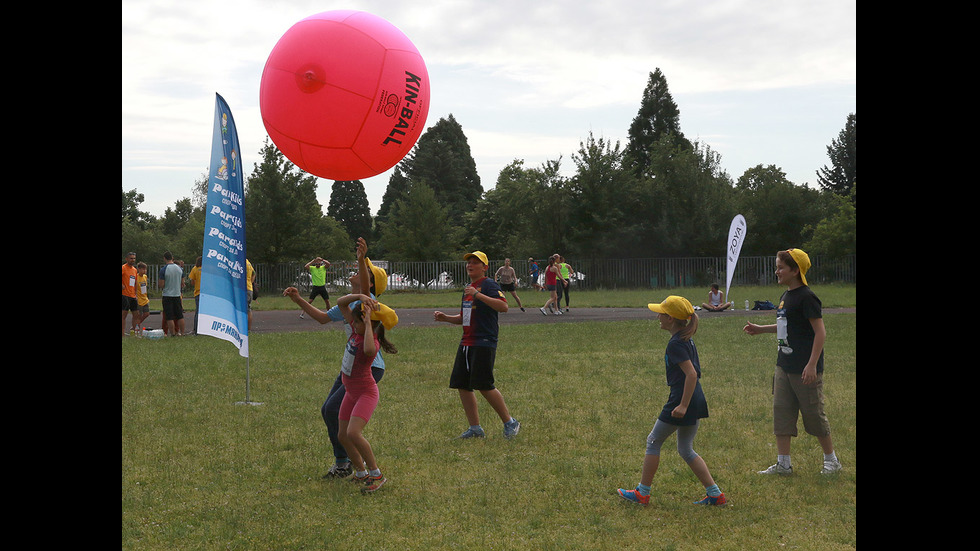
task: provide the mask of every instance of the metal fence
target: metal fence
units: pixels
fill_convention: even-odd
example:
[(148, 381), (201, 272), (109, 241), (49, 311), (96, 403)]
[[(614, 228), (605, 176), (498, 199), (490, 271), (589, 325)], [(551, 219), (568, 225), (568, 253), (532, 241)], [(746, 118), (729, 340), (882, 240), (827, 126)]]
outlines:
[[(692, 286), (724, 285), (727, 276), (726, 257), (705, 257), (701, 258), (671, 258), (568, 260), (574, 272), (570, 278), (572, 285), (580, 289), (651, 288), (668, 288)], [(464, 261), (405, 262), (373, 260), (374, 264), (388, 272), (388, 289), (418, 291), (460, 289), (468, 282)], [(254, 264), (260, 294), (280, 293), (285, 287), (294, 286), (304, 293), (310, 291), (310, 277), (302, 262), (273, 264)], [(811, 256), (812, 266), (807, 274), (808, 283), (843, 283), (856, 284), (856, 254), (841, 258)], [(732, 285), (775, 285), (775, 256), (740, 257), (732, 281)], [(327, 284), (330, 292), (345, 292), (350, 289), (349, 276), (357, 270), (357, 261), (335, 261), (329, 267)], [(529, 262), (525, 260), (511, 260), (518, 277), (518, 287), (530, 287)], [(147, 265), (151, 289), (155, 288), (156, 276), (161, 265)], [(504, 260), (491, 260), (488, 276), (492, 277), (498, 268), (504, 265)], [(538, 261), (540, 269), (538, 284), (543, 284), (547, 260)], [(191, 270), (189, 265), (184, 268), (185, 274)]]
[[(702, 258), (673, 258), (568, 260), (574, 271), (570, 279), (572, 285), (580, 289), (649, 288), (667, 288), (691, 286), (707, 286), (713, 283), (724, 285), (727, 276), (726, 257), (706, 257)], [(422, 291), (432, 290), (461, 289), (468, 281), (464, 261), (405, 262), (373, 260), (374, 264), (386, 270), (389, 276), (387, 289)], [(309, 273), (303, 269), (305, 263), (297, 262), (271, 265), (261, 264), (254, 265), (260, 292), (279, 292), (286, 287), (295, 286), (305, 293), (309, 291)], [(845, 283), (856, 284), (856, 254), (841, 258), (811, 256), (812, 266), (807, 274), (808, 283)], [(732, 280), (732, 285), (775, 285), (775, 256), (741, 257), (738, 261)], [(333, 292), (344, 292), (350, 288), (348, 277), (357, 270), (355, 261), (336, 261), (328, 270), (328, 288)], [(518, 277), (518, 287), (530, 287), (529, 264), (528, 260), (511, 260)], [(502, 260), (491, 260), (488, 276), (492, 277), (498, 268), (505, 264)], [(539, 284), (544, 284), (544, 270), (548, 261), (538, 261), (540, 269)]]

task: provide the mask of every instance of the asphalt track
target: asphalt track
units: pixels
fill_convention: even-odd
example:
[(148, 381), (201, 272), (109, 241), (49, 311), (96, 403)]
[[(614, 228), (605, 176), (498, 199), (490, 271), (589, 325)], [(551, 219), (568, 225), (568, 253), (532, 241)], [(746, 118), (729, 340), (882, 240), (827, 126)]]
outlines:
[[(526, 313), (513, 306), (507, 313), (500, 314), (498, 319), (501, 326), (543, 323), (570, 323), (633, 320), (641, 319), (654, 320), (655, 314), (647, 308), (571, 308), (567, 314), (543, 316), (537, 307), (526, 307)], [(304, 319), (300, 318), (300, 309), (292, 310), (253, 311), (251, 333), (302, 332), (330, 330), (342, 330), (342, 324), (338, 323), (321, 324), (308, 316)], [(433, 318), (435, 308), (397, 309), (399, 319), (398, 328), (448, 325), (443, 322), (436, 322)], [(722, 317), (736, 316), (741, 317), (767, 315), (774, 318), (775, 310), (752, 310), (736, 309), (719, 312), (697, 311), (702, 320), (717, 316)], [(828, 308), (823, 310), (823, 314), (840, 313), (856, 313), (856, 308)], [(452, 314), (451, 307), (440, 309), (448, 314)], [(186, 312), (185, 321), (188, 314), (192, 317), (194, 312)]]

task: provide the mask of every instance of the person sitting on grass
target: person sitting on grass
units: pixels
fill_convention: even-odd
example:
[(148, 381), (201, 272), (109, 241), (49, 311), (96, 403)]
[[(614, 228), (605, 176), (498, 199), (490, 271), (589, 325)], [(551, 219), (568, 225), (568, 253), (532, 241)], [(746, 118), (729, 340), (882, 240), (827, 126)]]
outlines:
[(702, 303), (701, 307), (705, 310), (713, 312), (721, 312), (728, 308), (732, 307), (732, 302), (725, 302), (725, 294), (720, 289), (718, 284), (712, 284), (707, 303)]

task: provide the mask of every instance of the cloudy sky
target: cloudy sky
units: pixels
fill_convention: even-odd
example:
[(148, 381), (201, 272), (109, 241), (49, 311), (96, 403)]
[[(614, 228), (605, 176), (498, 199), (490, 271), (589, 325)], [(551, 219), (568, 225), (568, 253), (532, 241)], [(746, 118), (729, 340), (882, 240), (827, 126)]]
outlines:
[[(424, 58), (430, 76), (431, 94), (427, 127), (452, 114), (464, 130), (485, 191), (494, 185), (501, 168), (519, 158), (530, 168), (560, 157), (565, 175), (573, 173), (572, 156), (590, 133), (624, 145), (650, 73), (661, 68), (680, 113), (681, 131), (720, 154), (722, 167), (734, 179), (758, 164), (779, 166), (793, 183), (816, 185), (816, 171), (830, 162), (825, 148), (840, 134), (849, 113), (856, 113), (856, 0), (699, 0), (607, 0), (599, 3), (550, 0), (428, 0), (421, 2), (382, 0), (122, 0), (122, 190), (145, 194), (141, 209), (159, 217), (179, 199), (191, 196), (191, 187), (208, 169), (216, 92), (228, 102), (236, 121), (247, 177), (267, 136), (259, 109), (259, 86), (264, 63), (280, 37), (295, 23), (309, 15), (337, 9), (364, 10), (389, 20), (412, 40)], [(373, 214), (379, 208), (391, 171), (363, 180)], [(320, 180), (318, 198), (325, 212), (333, 180)]]

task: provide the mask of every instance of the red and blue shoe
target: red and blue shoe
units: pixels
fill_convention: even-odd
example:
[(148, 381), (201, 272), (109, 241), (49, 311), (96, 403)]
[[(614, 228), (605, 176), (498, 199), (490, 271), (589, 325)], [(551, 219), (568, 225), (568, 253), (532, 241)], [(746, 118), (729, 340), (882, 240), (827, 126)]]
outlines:
[(706, 505), (710, 505), (721, 506), (726, 504), (727, 502), (725, 495), (723, 493), (718, 496), (713, 497), (711, 496), (707, 496), (703, 499), (699, 501), (694, 502), (694, 504)]
[(638, 490), (630, 490), (618, 489), (617, 492), (619, 496), (628, 501), (646, 506), (649, 502), (650, 496), (640, 494)]

